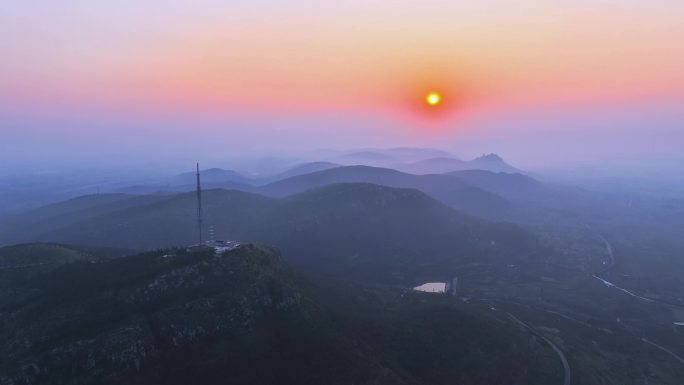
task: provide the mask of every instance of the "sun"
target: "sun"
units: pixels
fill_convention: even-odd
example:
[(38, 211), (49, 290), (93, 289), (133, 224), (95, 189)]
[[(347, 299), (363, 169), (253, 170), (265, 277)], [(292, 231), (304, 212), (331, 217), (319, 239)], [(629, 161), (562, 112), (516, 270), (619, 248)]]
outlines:
[(441, 101), (441, 95), (435, 92), (431, 92), (426, 95), (426, 100), (427, 104), (431, 106), (435, 106), (439, 104)]

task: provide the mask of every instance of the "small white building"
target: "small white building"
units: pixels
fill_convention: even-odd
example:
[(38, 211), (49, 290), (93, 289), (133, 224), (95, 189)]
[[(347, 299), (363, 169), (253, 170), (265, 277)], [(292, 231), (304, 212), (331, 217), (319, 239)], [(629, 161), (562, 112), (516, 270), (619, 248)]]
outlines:
[(241, 245), (238, 241), (220, 240), (206, 241), (206, 245), (214, 249), (216, 255), (221, 255), (226, 252), (235, 249)]

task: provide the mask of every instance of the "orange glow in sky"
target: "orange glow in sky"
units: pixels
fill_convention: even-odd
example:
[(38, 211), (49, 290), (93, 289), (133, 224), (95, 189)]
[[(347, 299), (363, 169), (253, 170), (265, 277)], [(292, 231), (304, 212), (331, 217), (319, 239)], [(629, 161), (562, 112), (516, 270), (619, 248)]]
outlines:
[[(0, 97), (59, 104), (66, 100), (136, 110), (236, 114), (248, 111), (303, 113), (326, 111), (395, 116), (401, 120), (430, 114), (430, 119), (442, 119), (476, 109), (492, 110), (560, 105), (569, 108), (574, 103), (592, 104), (684, 96), (684, 52), (681, 47), (684, 25), (681, 21), (684, 2), (635, 0), (590, 2), (526, 1), (524, 7), (514, 2), (499, 0), (476, 2), (429, 1), (323, 2), (286, 1), (184, 3), (175, 7), (153, 0), (142, 5), (137, 2), (103, 6), (88, 2), (53, 5), (48, 1), (31, 5), (20, 2), (0, 12), (0, 35), (14, 37), (0, 48)], [(151, 14), (138, 7), (150, 7)], [(425, 96), (438, 90), (438, 96)]]

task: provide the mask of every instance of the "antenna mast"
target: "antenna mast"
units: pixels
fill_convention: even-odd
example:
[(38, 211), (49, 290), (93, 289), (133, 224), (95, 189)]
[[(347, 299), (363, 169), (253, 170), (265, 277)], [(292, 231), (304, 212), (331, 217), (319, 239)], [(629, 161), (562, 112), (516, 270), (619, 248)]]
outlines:
[(197, 172), (196, 176), (197, 184), (196, 188), (197, 190), (197, 218), (198, 226), (199, 244), (201, 245), (203, 240), (202, 239), (202, 229), (203, 215), (201, 195), (200, 174), (199, 168), (199, 164), (197, 162)]

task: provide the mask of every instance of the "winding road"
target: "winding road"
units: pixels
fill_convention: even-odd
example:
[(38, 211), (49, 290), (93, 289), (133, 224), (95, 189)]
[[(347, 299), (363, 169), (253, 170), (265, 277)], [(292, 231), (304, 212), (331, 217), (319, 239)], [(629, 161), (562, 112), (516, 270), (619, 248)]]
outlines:
[(542, 339), (555, 351), (559, 358), (563, 367), (564, 374), (563, 375), (563, 385), (571, 385), (571, 369), (567, 359), (563, 352), (551, 341), (540, 333), (535, 330), (534, 328), (516, 317), (510, 313), (504, 311), (504, 313), (516, 322), (526, 328), (535, 335)]
[[(608, 287), (612, 287), (621, 291), (633, 297), (649, 302), (661, 303), (662, 305), (679, 307), (678, 305), (671, 304), (638, 295), (628, 290), (618, 286), (594, 274), (591, 276), (603, 282)], [(683, 358), (671, 350), (647, 339), (641, 336), (640, 340), (645, 343), (651, 345), (668, 354), (681, 363), (684, 364), (684, 358)], [(609, 259), (609, 266), (599, 273), (604, 273), (610, 269), (615, 265), (615, 261), (613, 249), (611, 243), (603, 236), (597, 233), (600, 238), (604, 242)]]
[(672, 351), (645, 338), (641, 338), (642, 341), (655, 347), (667, 353), (677, 360), (681, 363), (684, 364), (684, 359), (680, 356)]
[(613, 268), (615, 264), (615, 260), (613, 248), (611, 243), (604, 237), (602, 235), (595, 232), (595, 233), (603, 242), (605, 246), (608, 257), (608, 266), (604, 269), (596, 274), (592, 274), (592, 277), (599, 280), (608, 287), (612, 287), (621, 291), (631, 296), (645, 301), (652, 302), (657, 302), (652, 299), (638, 295), (628, 290), (618, 286), (613, 283), (606, 280), (602, 278), (597, 275), (598, 274), (604, 273)]
[(635, 293), (627, 289), (621, 287), (597, 275), (603, 273), (604, 273), (611, 269), (615, 264), (615, 259), (613, 249), (611, 243), (599, 234), (597, 234), (604, 242), (609, 259), (609, 266), (596, 274), (592, 274), (592, 277), (596, 279), (601, 281), (605, 286), (614, 288), (623, 292), (633, 297), (644, 301), (662, 304), (662, 305), (675, 307), (682, 308), (682, 306), (678, 304), (671, 303), (642, 296)]
[(608, 287), (612, 287), (617, 289), (633, 297), (646, 301), (651, 302), (655, 302), (654, 300), (649, 298), (638, 295), (628, 290), (618, 286), (604, 279), (599, 277), (596, 275), (591, 275), (595, 278), (599, 280), (603, 283)]

